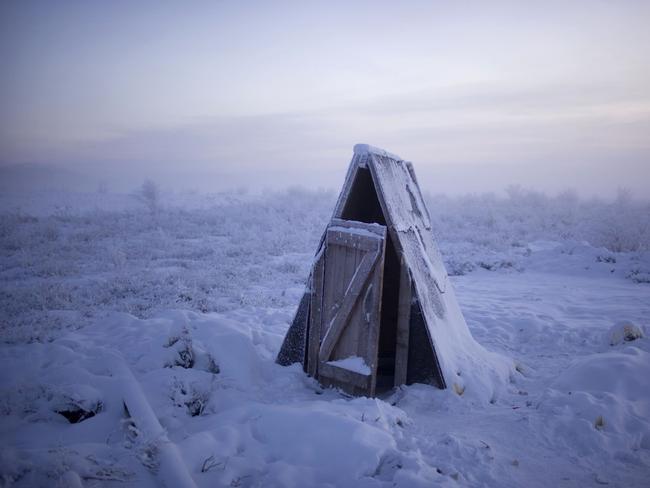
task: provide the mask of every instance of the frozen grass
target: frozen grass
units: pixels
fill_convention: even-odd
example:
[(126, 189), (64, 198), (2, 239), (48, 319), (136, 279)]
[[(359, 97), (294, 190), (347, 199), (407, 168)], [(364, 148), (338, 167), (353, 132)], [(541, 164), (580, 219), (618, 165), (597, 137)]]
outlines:
[[(471, 195), (452, 197), (441, 195), (428, 195), (426, 199), (431, 213), (433, 227), (446, 262), (448, 272), (453, 275), (462, 275), (479, 268), (491, 270), (504, 269), (521, 269), (531, 252), (531, 243), (546, 241), (563, 244), (566, 252), (571, 253), (571, 248), (577, 245), (585, 245), (598, 249), (596, 258), (606, 262), (617, 262), (612, 253), (626, 253), (626, 257), (634, 261), (635, 257), (650, 250), (650, 203), (633, 200), (627, 192), (621, 190), (614, 201), (593, 200), (581, 200), (574, 192), (568, 191), (551, 198), (539, 192), (510, 187), (506, 197), (498, 197), (493, 194)], [(637, 282), (650, 282), (650, 271), (644, 267), (631, 265), (625, 276)]]
[(0, 195), (0, 301), (2, 325), (0, 355), (0, 480), (14, 486), (160, 486), (160, 442), (124, 418), (122, 379), (102, 358), (119, 355), (134, 373), (138, 385), (198, 486), (346, 486), (387, 487), (464, 486), (646, 486), (650, 456), (650, 361), (648, 284), (642, 282), (650, 273), (647, 233), (648, 208), (623, 196), (615, 202), (581, 202), (569, 194), (556, 198), (512, 190), (508, 196), (429, 197), (430, 211), (448, 269), (457, 276), (451, 278), (472, 334), (485, 348), (511, 357), (518, 365), (504, 390), (489, 403), (475, 402), (469, 390), (462, 395), (424, 385), (400, 387), (381, 399), (347, 398), (334, 390), (323, 390), (297, 366), (281, 367), (273, 362), (303, 289), (311, 259), (334, 202), (335, 194), (292, 191), (262, 195), (168, 195), (147, 184), (134, 196), (107, 194), (50, 194), (37, 197)]
[[(178, 308), (206, 312), (220, 312), (247, 306), (287, 306), (295, 303), (296, 296), (286, 296), (285, 289), (305, 283), (310, 259), (336, 199), (334, 193), (294, 190), (257, 196), (241, 195), (164, 195), (149, 181), (134, 195), (88, 194), (84, 195), (52, 194), (38, 197), (3, 195), (0, 219), (0, 321), (1, 337), (4, 342), (43, 341), (56, 336), (59, 330), (85, 326), (107, 311), (124, 311), (143, 319), (160, 309)], [(435, 230), (450, 273), (456, 276), (477, 269), (521, 269), (531, 242), (542, 240), (566, 242), (586, 241), (613, 251), (647, 251), (650, 247), (650, 206), (634, 202), (623, 192), (615, 202), (582, 201), (569, 192), (554, 198), (513, 188), (507, 198), (484, 195), (455, 198), (436, 196), (427, 198)], [(628, 276), (640, 282), (650, 279), (649, 270), (639, 266), (628, 269)], [(606, 261), (617, 260), (606, 251), (599, 257)]]
[(568, 191), (551, 198), (540, 192), (510, 186), (505, 197), (498, 197), (493, 194), (471, 195), (456, 198), (443, 195), (428, 196), (427, 201), (431, 214), (434, 227), (444, 241), (465, 242), (496, 250), (511, 246), (520, 247), (537, 240), (562, 241), (585, 241), (595, 247), (603, 247), (613, 252), (639, 251), (650, 250), (650, 202), (634, 201), (626, 191), (620, 190), (615, 201), (593, 200), (581, 200), (575, 193)]
[(334, 196), (324, 193), (306, 193), (296, 190), (257, 198), (221, 198), (207, 206), (188, 209), (179, 205), (166, 205), (154, 214), (149, 206), (136, 205), (116, 211), (99, 208), (83, 211), (53, 206), (55, 211), (36, 216), (15, 210), (0, 216), (1, 252), (0, 301), (3, 341), (46, 340), (60, 328), (79, 327), (106, 310), (127, 312), (141, 318), (147, 317), (156, 309), (176, 308), (196, 310), (202, 312), (228, 310), (248, 305), (286, 305), (296, 298), (282, 296), (280, 291), (293, 283), (303, 283), (307, 272), (304, 254), (315, 248)]

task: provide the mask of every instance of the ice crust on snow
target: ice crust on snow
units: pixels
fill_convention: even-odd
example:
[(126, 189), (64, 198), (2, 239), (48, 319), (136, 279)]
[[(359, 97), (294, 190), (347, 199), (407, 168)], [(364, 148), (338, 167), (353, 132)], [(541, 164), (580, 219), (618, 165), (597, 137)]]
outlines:
[(351, 356), (346, 358), (332, 361), (328, 361), (328, 365), (329, 364), (342, 368), (365, 375), (370, 375), (371, 371), (370, 367), (365, 362), (364, 358), (357, 356)]

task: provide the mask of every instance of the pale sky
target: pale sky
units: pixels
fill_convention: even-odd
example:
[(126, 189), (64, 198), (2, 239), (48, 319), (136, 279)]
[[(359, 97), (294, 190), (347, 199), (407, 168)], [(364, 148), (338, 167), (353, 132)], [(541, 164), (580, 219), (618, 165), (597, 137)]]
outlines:
[(433, 192), (495, 191), (515, 183), (553, 192), (571, 187), (587, 194), (612, 192), (626, 186), (639, 196), (650, 192), (650, 1), (565, 1), (293, 2), (259, 2), (7, 1), (0, 4), (2, 75), (0, 79), (0, 165), (35, 164), (69, 168), (93, 178), (125, 185), (145, 176), (170, 184), (198, 185), (203, 189), (253, 185), (285, 186), (292, 185), (336, 187), (341, 184), (355, 142), (377, 145), (412, 161), (424, 187)]

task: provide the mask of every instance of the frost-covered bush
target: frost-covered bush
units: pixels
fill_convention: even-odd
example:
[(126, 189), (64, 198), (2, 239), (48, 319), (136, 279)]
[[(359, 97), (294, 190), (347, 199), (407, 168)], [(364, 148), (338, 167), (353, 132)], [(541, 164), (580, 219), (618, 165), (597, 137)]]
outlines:
[[(312, 257), (333, 209), (336, 195), (332, 192), (316, 192), (296, 189), (260, 195), (232, 194), (200, 195), (164, 194), (165, 210), (152, 218), (153, 209), (160, 208), (161, 191), (146, 184), (146, 207), (131, 197), (114, 194), (57, 194), (11, 200), (0, 194), (4, 210), (0, 215), (0, 341), (47, 341), (62, 331), (86, 326), (109, 311), (123, 311), (145, 319), (161, 309), (187, 309), (202, 312), (226, 311), (248, 306), (265, 307), (293, 306), (307, 277)], [(623, 193), (613, 202), (581, 200), (570, 191), (553, 198), (512, 186), (504, 198), (489, 194), (454, 197), (439, 195), (427, 197), (434, 230), (450, 274), (461, 275), (480, 269), (516, 272), (531, 251), (532, 241), (586, 241), (611, 250), (598, 253), (602, 266), (614, 266), (612, 252), (650, 249), (650, 208)], [(628, 278), (641, 283), (649, 281), (650, 270), (642, 259), (627, 271)]]
[(580, 200), (575, 192), (567, 191), (553, 197), (535, 191), (513, 186), (507, 189), (505, 198), (491, 194), (471, 195), (452, 197), (444, 195), (427, 195), (434, 231), (442, 242), (468, 242), (494, 250), (510, 247), (523, 247), (529, 242), (540, 240), (567, 241), (585, 241), (596, 247), (604, 247), (614, 252), (650, 250), (650, 203), (633, 200), (627, 191), (621, 190), (615, 200), (610, 202), (596, 199)]
[(640, 204), (633, 201), (629, 192), (621, 190), (613, 203), (603, 205), (602, 203), (594, 205), (600, 210), (591, 229), (592, 234), (587, 239), (595, 245), (605, 247), (615, 252), (650, 250), (650, 204)]
[(56, 336), (59, 330), (87, 325), (107, 311), (124, 311), (139, 317), (148, 317), (158, 309), (181, 308), (203, 312), (224, 311), (245, 306), (281, 306), (293, 303), (294, 297), (284, 296), (284, 289), (302, 285), (307, 278), (309, 262), (332, 209), (334, 193), (294, 190), (257, 196), (225, 195), (193, 199), (191, 203), (166, 204), (165, 212), (159, 212), (152, 226), (151, 208), (136, 204), (116, 210), (86, 208), (80, 195), (79, 207), (54, 207), (35, 217), (16, 210), (0, 215), (0, 263), (3, 269), (0, 278), (0, 341), (44, 341)]
[(135, 197), (146, 205), (153, 217), (158, 215), (160, 204), (160, 187), (152, 180), (147, 178), (135, 194)]

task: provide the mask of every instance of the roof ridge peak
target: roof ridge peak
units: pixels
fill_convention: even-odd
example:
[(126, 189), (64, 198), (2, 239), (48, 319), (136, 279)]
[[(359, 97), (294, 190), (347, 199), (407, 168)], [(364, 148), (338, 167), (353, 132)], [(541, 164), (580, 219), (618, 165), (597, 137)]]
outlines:
[(356, 144), (353, 149), (354, 153), (358, 155), (369, 154), (373, 154), (377, 155), (391, 158), (400, 161), (404, 159), (397, 155), (384, 150), (384, 149), (367, 144)]

